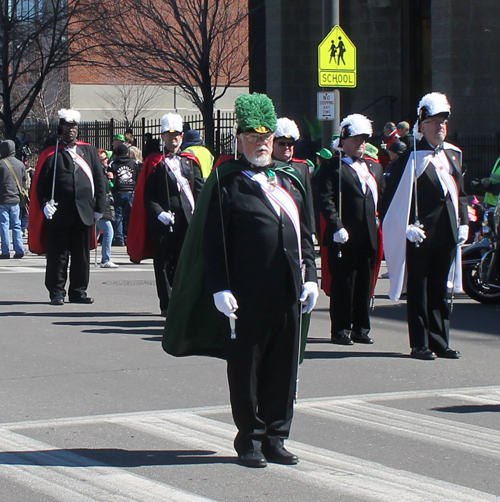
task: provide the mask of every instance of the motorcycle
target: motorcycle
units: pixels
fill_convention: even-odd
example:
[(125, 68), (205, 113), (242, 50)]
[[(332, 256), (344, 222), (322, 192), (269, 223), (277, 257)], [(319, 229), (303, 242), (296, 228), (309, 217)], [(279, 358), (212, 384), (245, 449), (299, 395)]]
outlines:
[(474, 243), (462, 250), (462, 264), (463, 286), (464, 291), (473, 299), (481, 303), (488, 304), (495, 304), (500, 303), (500, 195), (495, 208), (487, 209), (484, 214), (482, 233), (482, 240), (476, 239)]

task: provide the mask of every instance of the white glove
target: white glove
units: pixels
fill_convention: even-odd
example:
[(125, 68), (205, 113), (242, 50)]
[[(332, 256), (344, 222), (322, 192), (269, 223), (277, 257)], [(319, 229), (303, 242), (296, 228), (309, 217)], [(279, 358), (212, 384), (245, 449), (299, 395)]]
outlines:
[(103, 214), (102, 213), (94, 212), (94, 220), (96, 221), (100, 220), (103, 216)]
[(175, 222), (175, 216), (171, 211), (165, 212), (167, 211), (162, 211), (158, 216), (158, 220), (165, 225), (173, 225)]
[(406, 232), (406, 237), (409, 241), (414, 243), (416, 242), (421, 243), (426, 237), (424, 230), (412, 224), (408, 226)]
[(48, 202), (44, 206), (43, 210), (44, 214), (47, 219), (52, 219), (52, 218), (55, 213), (57, 209), (57, 203), (52, 200)]
[(347, 242), (349, 239), (349, 235), (346, 229), (345, 228), (341, 228), (341, 229), (334, 233), (333, 238), (334, 242), (342, 244)]
[(217, 309), (229, 318), (238, 319), (234, 312), (238, 309), (238, 305), (236, 299), (232, 293), (232, 292), (228, 290), (224, 290), (213, 294), (214, 300), (215, 305)]
[(458, 241), (457, 246), (461, 246), (465, 244), (469, 237), (469, 226), (467, 225), (460, 225), (458, 228)]
[(302, 309), (302, 313), (306, 313), (309, 314), (313, 309), (317, 301), (319, 294), (318, 283), (311, 281), (309, 281), (304, 283), (299, 301), (303, 304)]

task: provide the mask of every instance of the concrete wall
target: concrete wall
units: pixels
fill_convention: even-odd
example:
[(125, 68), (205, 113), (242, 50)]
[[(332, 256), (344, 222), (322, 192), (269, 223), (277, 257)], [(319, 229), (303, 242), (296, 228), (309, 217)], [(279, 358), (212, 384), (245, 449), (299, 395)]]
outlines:
[(434, 89), (448, 93), (452, 108), (452, 116), (450, 122), (451, 131), (486, 133), (496, 132), (500, 126), (500, 109), (497, 104), (500, 92), (500, 38), (499, 3), (495, 0), (432, 0), (432, 49), (433, 57), (432, 76)]
[[(70, 106), (81, 112), (83, 121), (104, 120), (111, 118), (118, 120), (123, 120), (122, 116), (116, 108), (121, 101), (119, 95), (118, 88), (112, 85), (78, 84), (70, 84)], [(156, 91), (157, 97), (138, 118), (157, 119), (169, 112), (177, 112), (183, 116), (197, 114), (201, 112), (177, 90), (175, 93), (173, 88), (165, 89), (157, 87)], [(216, 108), (226, 112), (234, 111), (234, 101), (237, 96), (248, 91), (248, 87), (235, 87), (229, 89), (224, 96), (216, 103)]]

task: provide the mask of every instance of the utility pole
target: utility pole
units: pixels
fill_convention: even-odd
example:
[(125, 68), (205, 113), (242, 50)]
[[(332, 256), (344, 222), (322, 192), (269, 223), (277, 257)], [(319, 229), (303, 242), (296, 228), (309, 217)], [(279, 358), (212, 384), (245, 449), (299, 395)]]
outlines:
[[(340, 116), (340, 91), (337, 89), (327, 90), (333, 92), (335, 104), (334, 109), (334, 121), (324, 121), (323, 124), (322, 147), (330, 147), (333, 134), (339, 134)], [(339, 4), (340, 0), (323, 0), (323, 36), (324, 38), (331, 30), (334, 26), (340, 25)]]

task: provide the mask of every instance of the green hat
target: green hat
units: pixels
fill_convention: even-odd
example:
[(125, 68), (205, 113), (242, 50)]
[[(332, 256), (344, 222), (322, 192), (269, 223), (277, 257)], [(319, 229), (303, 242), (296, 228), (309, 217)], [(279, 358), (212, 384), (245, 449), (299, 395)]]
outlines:
[(273, 103), (267, 95), (256, 93), (240, 95), (235, 102), (235, 110), (237, 118), (238, 128), (238, 132), (245, 132), (254, 131), (260, 133), (275, 132), (277, 127), (277, 117)]
[(126, 140), (125, 136), (122, 134), (118, 134), (116, 135), (115, 135), (113, 139), (115, 140), (119, 140), (125, 142)]
[(315, 168), (315, 164), (309, 159), (306, 159), (306, 161), (309, 167), (313, 168), (314, 166)]
[(365, 154), (374, 159), (378, 160), (378, 151), (377, 147), (368, 142), (366, 143)]
[(327, 160), (332, 158), (333, 155), (330, 149), (326, 148), (322, 148), (319, 152), (316, 152), (316, 155), (322, 158)]

